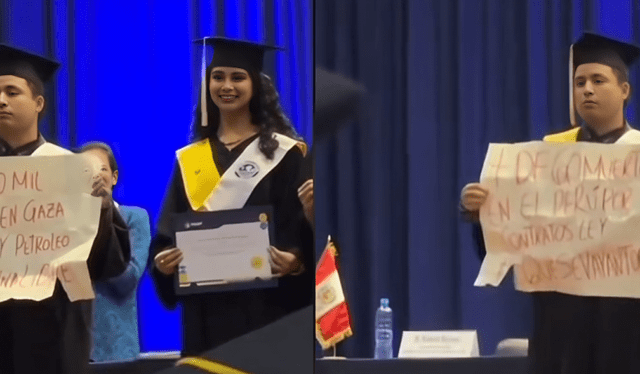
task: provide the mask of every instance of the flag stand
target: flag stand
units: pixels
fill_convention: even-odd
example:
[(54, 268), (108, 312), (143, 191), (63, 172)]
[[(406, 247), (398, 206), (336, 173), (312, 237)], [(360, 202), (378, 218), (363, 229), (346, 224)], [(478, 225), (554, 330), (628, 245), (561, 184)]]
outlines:
[(333, 355), (331, 356), (326, 356), (322, 357), (322, 359), (333, 360), (338, 359), (338, 360), (342, 359), (346, 359), (346, 357), (342, 356), (336, 356), (336, 344), (332, 345)]

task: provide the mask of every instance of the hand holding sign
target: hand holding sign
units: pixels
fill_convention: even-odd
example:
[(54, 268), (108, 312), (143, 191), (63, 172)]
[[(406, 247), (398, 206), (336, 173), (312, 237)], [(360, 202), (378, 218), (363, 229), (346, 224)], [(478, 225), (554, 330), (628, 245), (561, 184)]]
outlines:
[(466, 210), (471, 211), (478, 211), (487, 199), (489, 192), (482, 184), (478, 183), (468, 183), (463, 189), (461, 193), (461, 201), (462, 205)]

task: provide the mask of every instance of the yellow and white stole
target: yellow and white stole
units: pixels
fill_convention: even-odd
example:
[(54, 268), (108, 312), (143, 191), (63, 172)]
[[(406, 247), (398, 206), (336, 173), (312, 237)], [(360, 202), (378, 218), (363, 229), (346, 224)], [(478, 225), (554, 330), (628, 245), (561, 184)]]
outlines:
[[(580, 127), (576, 127), (571, 129), (557, 134), (553, 134), (545, 136), (542, 140), (549, 142), (561, 143), (570, 142), (576, 142)], [(640, 144), (640, 131), (634, 129), (630, 129), (621, 136), (614, 144)]]
[(292, 147), (299, 146), (304, 154), (306, 150), (306, 144), (290, 138), (284, 135), (274, 133), (274, 138), (278, 141), (279, 145), (275, 151), (273, 159), (269, 160), (258, 148), (259, 138), (255, 139), (221, 176), (215, 165), (209, 139), (198, 141), (176, 151), (177, 158), (188, 201), (194, 211), (216, 211), (242, 208), (257, 185), (284, 157)]
[(30, 156), (50, 156), (63, 155), (72, 154), (72, 152), (68, 150), (50, 143), (45, 142), (45, 143), (38, 147)]

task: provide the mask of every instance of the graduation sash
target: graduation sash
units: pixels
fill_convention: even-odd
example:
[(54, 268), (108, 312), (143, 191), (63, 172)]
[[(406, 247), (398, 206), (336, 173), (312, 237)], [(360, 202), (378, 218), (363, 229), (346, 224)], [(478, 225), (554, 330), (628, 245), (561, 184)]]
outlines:
[(283, 135), (274, 133), (274, 137), (279, 144), (273, 155), (273, 159), (269, 160), (258, 148), (259, 138), (253, 140), (222, 176), (215, 165), (209, 140), (205, 139), (189, 145), (177, 151), (176, 153), (188, 201), (194, 211), (211, 211), (235, 209), (239, 209), (243, 207), (256, 186), (284, 157), (287, 152), (294, 146), (299, 146), (304, 153), (307, 145)]
[(616, 142), (616, 144), (640, 144), (640, 131), (639, 131), (635, 129), (631, 129), (628, 131), (624, 133)]
[[(543, 138), (544, 141), (551, 142), (563, 143), (568, 142), (576, 142), (577, 140), (578, 133), (580, 129), (578, 126), (569, 130), (565, 131), (561, 133), (548, 135)], [(640, 144), (640, 131), (635, 129), (631, 129), (624, 133), (614, 144)]]
[(72, 152), (70, 151), (55, 145), (51, 143), (44, 143), (33, 152), (30, 156), (51, 156), (71, 154)]

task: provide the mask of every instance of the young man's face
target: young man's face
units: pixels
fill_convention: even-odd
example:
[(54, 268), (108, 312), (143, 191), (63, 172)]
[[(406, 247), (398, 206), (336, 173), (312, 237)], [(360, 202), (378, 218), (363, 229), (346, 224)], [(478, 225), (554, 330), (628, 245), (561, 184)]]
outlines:
[(44, 98), (41, 96), (34, 97), (32, 92), (26, 80), (22, 78), (11, 75), (2, 75), (0, 78), (0, 133), (4, 134), (17, 133), (23, 134), (26, 131), (37, 129), (38, 115), (44, 108)]
[(593, 126), (602, 125), (611, 125), (613, 121), (624, 121), (623, 109), (624, 105), (624, 100), (630, 95), (630, 86), (628, 82), (620, 83), (617, 78), (612, 68), (609, 66), (597, 63), (580, 64), (576, 69), (574, 80), (574, 100), (577, 112), (588, 124)]

